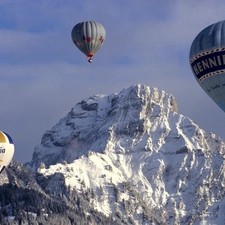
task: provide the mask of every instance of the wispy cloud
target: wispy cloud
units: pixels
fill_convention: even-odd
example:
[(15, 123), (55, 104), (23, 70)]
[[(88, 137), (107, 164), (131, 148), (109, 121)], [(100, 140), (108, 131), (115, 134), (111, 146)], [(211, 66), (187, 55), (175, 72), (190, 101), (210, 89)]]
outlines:
[[(223, 113), (206, 95), (196, 82), (189, 66), (189, 48), (194, 37), (206, 26), (224, 19), (225, 6), (223, 0), (206, 1), (200, 0), (180, 1), (176, 0), (172, 1), (127, 0), (123, 1), (117, 0), (75, 1), (71, 0), (64, 2), (58, 0), (52, 1), (24, 1), (9, 0), (0, 2), (0, 75), (1, 79), (0, 88), (2, 94), (0, 99), (3, 106), (0, 111), (0, 128), (11, 134), (16, 144), (16, 159), (23, 162), (30, 160), (35, 146), (40, 143), (41, 136), (65, 115), (77, 102), (94, 94), (107, 94), (118, 92), (125, 87), (139, 83), (144, 83), (150, 86), (154, 86), (173, 94), (177, 100), (179, 108), (181, 113), (194, 119), (201, 127), (223, 136), (224, 132), (219, 123), (224, 117)], [(102, 23), (106, 27), (107, 35), (105, 43), (93, 59), (93, 64), (88, 64), (86, 58), (72, 43), (70, 35), (71, 29), (77, 22), (92, 20)]]

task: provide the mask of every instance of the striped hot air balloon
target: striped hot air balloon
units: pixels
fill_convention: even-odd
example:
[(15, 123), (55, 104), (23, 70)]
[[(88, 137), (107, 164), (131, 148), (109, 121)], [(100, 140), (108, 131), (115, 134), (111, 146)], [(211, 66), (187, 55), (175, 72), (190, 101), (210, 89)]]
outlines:
[(0, 131), (0, 172), (1, 174), (4, 169), (4, 168), (8, 166), (8, 165), (11, 161), (13, 157), (14, 153), (14, 146), (12, 138), (6, 133), (2, 131)]
[(92, 62), (92, 58), (96, 52), (100, 49), (101, 46), (104, 42), (106, 37), (106, 33), (105, 29), (100, 23), (92, 21), (85, 21), (87, 22), (83, 22), (79, 23), (73, 27), (71, 34), (72, 39), (73, 43), (77, 46), (77, 48), (87, 56), (89, 62)]
[(189, 58), (191, 67), (194, 75), (197, 81), (202, 88), (215, 103), (225, 112), (225, 21), (220, 21), (209, 26), (202, 30), (194, 39), (190, 49), (190, 54)]

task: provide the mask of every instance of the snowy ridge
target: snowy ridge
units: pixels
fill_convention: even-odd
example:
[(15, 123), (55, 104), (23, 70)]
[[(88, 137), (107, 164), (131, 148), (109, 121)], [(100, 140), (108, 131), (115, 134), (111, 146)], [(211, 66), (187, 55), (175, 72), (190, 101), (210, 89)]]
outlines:
[(93, 96), (79, 103), (49, 131), (44, 134), (41, 145), (36, 147), (30, 166), (45, 176), (49, 176), (55, 173), (63, 174), (67, 186), (79, 190), (90, 189), (93, 193), (90, 204), (99, 211), (109, 216), (116, 216), (122, 218), (125, 224), (203, 224), (209, 222), (221, 225), (221, 221), (225, 221), (223, 210), (225, 204), (224, 191), (225, 180), (224, 175), (224, 155), (225, 147), (224, 142), (210, 133), (203, 131), (191, 119), (179, 114), (174, 97), (158, 89), (139, 84), (123, 90), (118, 94)]
[[(150, 120), (154, 120), (162, 115), (168, 115), (171, 110), (176, 111), (176, 103), (172, 95), (169, 95), (162, 91), (162, 93), (155, 88), (150, 88), (144, 85), (138, 85), (125, 89), (118, 94), (113, 94), (108, 96), (100, 95), (93, 96), (86, 100), (84, 100), (79, 103), (69, 112), (67, 116), (59, 121), (52, 129), (44, 134), (41, 145), (36, 147), (31, 164), (37, 168), (43, 161), (47, 166), (62, 161), (72, 162), (75, 159), (84, 154), (87, 154), (89, 150), (98, 152), (102, 152), (109, 148), (111, 143), (115, 144), (113, 140), (115, 135), (126, 136), (130, 136), (134, 140), (148, 130), (149, 126), (153, 126), (152, 129), (154, 131), (155, 124), (151, 124)], [(116, 147), (116, 151), (122, 151), (123, 139), (119, 140), (119, 146)], [(127, 143), (125, 142), (126, 147), (127, 149)]]

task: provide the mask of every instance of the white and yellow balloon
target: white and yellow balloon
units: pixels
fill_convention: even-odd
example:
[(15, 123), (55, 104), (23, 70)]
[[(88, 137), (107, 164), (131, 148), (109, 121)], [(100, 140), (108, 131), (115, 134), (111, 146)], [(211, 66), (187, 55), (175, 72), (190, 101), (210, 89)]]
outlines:
[(14, 146), (12, 138), (6, 133), (2, 131), (0, 131), (0, 173), (8, 166), (12, 159), (14, 154)]

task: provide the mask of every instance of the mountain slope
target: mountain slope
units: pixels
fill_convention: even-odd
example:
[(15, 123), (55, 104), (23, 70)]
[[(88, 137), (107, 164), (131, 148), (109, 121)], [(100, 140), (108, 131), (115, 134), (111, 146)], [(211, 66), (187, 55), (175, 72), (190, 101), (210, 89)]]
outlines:
[(163, 224), (169, 225), (180, 224), (222, 224), (225, 220), (224, 210), (225, 202), (224, 154), (225, 150), (225, 143), (213, 134), (204, 131), (190, 119), (178, 113), (176, 102), (173, 96), (157, 89), (143, 84), (139, 84), (125, 89), (118, 94), (104, 95), (96, 95), (80, 102), (50, 130), (44, 134), (40, 145), (35, 148), (32, 160), (25, 167), (15, 162), (5, 171), (0, 180), (0, 222), (8, 221), (9, 215), (14, 216), (11, 223), (9, 221), (4, 224), (13, 224), (17, 221), (26, 221), (25, 224), (134, 224), (150, 225)]
[[(139, 143), (128, 143), (122, 138), (128, 137), (133, 142), (146, 142), (142, 138), (147, 138), (149, 132), (157, 134), (149, 138), (153, 139), (146, 145), (146, 149), (154, 148), (158, 148), (158, 133), (163, 134), (169, 131), (167, 118), (174, 114), (177, 110), (176, 103), (173, 96), (159, 91), (155, 88), (150, 88), (144, 85), (136, 85), (122, 91), (118, 94), (113, 94), (108, 96), (100, 95), (93, 96), (86, 100), (81, 101), (69, 112), (67, 116), (59, 121), (52, 129), (44, 134), (41, 145), (36, 147), (31, 164), (36, 168), (39, 167), (41, 162), (44, 162), (46, 166), (65, 160), (69, 163), (81, 156), (88, 153), (89, 150), (96, 152), (111, 151), (118, 153), (127, 152)], [(155, 132), (156, 128), (162, 130)], [(123, 146), (127, 147), (124, 150)], [(146, 137), (142, 135), (147, 135)]]
[[(96, 211), (93, 208), (89, 203), (89, 199), (92, 193), (88, 190), (78, 193), (75, 189), (70, 191), (64, 182), (64, 178), (62, 174), (56, 173), (50, 176), (46, 177), (38, 173), (34, 173), (18, 162), (13, 161), (0, 176), (1, 181), (5, 181), (0, 186), (0, 201), (1, 205), (0, 212), (0, 225), (13, 225), (17, 224), (30, 225), (46, 225), (44, 224), (53, 225), (85, 225), (89, 224), (96, 225), (109, 225), (113, 224), (117, 225), (121, 224), (120, 220), (111, 217), (107, 217), (103, 214)], [(54, 183), (54, 188), (49, 189), (49, 184)]]
[[(113, 94), (108, 96), (100, 95), (93, 96), (79, 103), (49, 131), (44, 134), (41, 145), (37, 146), (34, 152), (30, 167), (47, 177), (59, 172), (65, 179), (65, 183), (69, 188), (79, 190), (90, 189), (95, 193), (90, 202), (93, 207), (107, 216), (119, 217), (124, 221), (130, 221), (134, 224), (200, 224), (200, 221), (212, 221), (217, 224), (224, 219), (223, 208), (225, 203), (224, 194), (224, 142), (218, 138), (214, 134), (208, 133), (199, 128), (192, 120), (178, 113), (176, 102), (173, 96), (154, 88), (139, 84), (123, 90), (118, 94)], [(54, 188), (54, 184), (49, 184), (49, 189)]]

